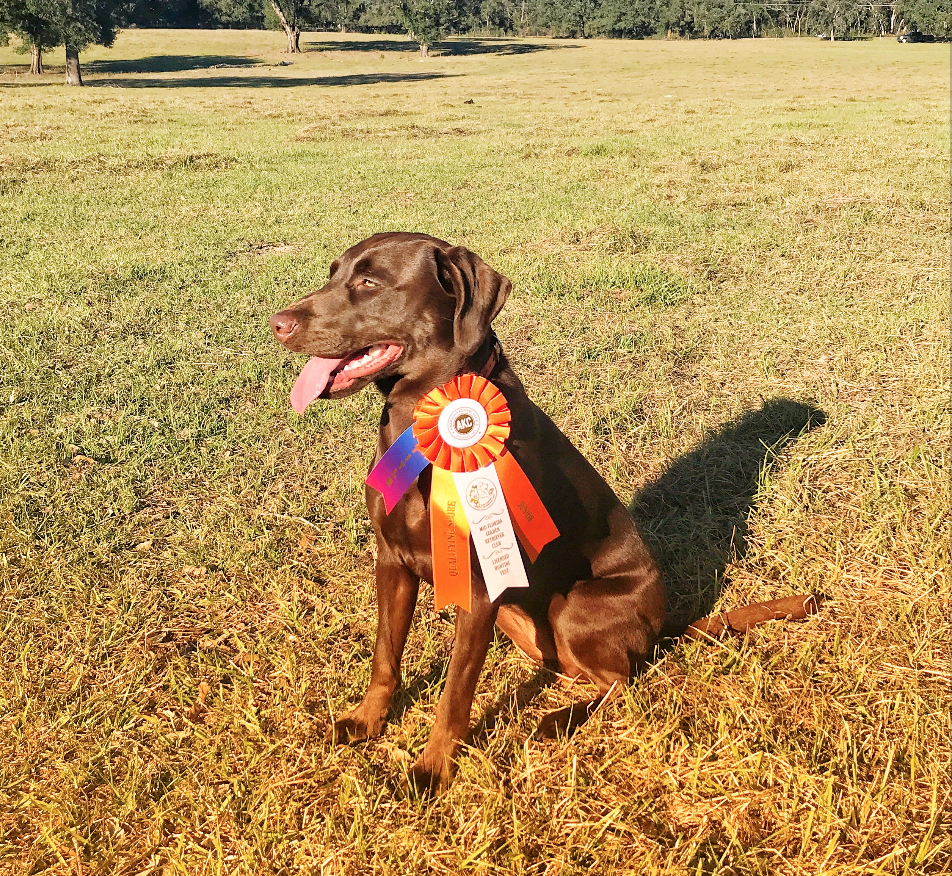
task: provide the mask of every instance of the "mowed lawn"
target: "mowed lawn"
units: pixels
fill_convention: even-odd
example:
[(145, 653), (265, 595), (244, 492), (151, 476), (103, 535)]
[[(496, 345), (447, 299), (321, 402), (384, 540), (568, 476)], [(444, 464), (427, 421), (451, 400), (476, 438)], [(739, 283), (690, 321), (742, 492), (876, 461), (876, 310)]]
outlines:
[[(694, 42), (459, 40), (425, 63), (401, 36), (304, 35), (305, 55), (288, 59), (275, 32), (124, 31), (113, 48), (84, 51), (86, 89), (63, 88), (58, 70), (37, 80), (21, 74), (24, 57), (0, 49), (0, 873), (20, 874), (363, 874), (919, 874), (950, 873), (948, 319), (949, 269), (948, 46), (814, 40)], [(405, 796), (401, 780), (429, 733), (452, 641), (451, 612), (436, 616), (426, 587), (405, 658), (405, 687), (381, 741), (338, 749), (323, 741), (329, 717), (359, 700), (368, 679), (376, 618), (372, 538), (361, 493), (381, 404), (373, 390), (294, 415), (286, 397), (303, 360), (278, 348), (267, 328), (268, 315), (323, 282), (330, 260), (359, 238), (384, 229), (421, 230), (470, 247), (512, 278), (515, 290), (496, 328), (527, 388), (633, 508), (669, 579), (673, 605), (698, 613), (809, 591), (824, 597), (818, 617), (766, 625), (738, 641), (676, 645), (570, 740), (534, 741), (539, 717), (590, 693), (549, 683), (499, 637), (477, 692), (472, 737), (449, 793), (430, 803)]]

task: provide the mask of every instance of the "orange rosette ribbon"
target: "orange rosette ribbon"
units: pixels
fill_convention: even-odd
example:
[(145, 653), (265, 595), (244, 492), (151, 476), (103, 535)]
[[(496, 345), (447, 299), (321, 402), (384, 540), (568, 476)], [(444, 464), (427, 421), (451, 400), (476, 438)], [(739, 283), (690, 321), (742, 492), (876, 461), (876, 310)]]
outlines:
[[(505, 398), (497, 387), (481, 376), (473, 374), (463, 374), (430, 392), (418, 402), (414, 411), (413, 433), (417, 439), (419, 451), (436, 467), (453, 472), (471, 472), (491, 464), (504, 452), (504, 443), (509, 436), (511, 415)], [(451, 430), (445, 439), (441, 433), (441, 417), (444, 429)], [(481, 414), (473, 402), (485, 413), (485, 422), (480, 421)]]
[[(513, 541), (505, 536), (513, 531), (533, 563), (546, 543), (558, 537), (558, 530), (516, 459), (504, 447), (510, 433), (511, 412), (501, 391), (482, 376), (463, 373), (420, 399), (414, 411), (412, 428), (418, 449), (433, 465), (430, 505), (431, 539), (436, 610), (453, 603), (471, 612), (472, 592), (470, 549), (471, 534), (490, 597), (494, 600), (505, 588), (528, 586), (524, 564)], [(501, 489), (500, 501), (494, 501), (496, 483)]]

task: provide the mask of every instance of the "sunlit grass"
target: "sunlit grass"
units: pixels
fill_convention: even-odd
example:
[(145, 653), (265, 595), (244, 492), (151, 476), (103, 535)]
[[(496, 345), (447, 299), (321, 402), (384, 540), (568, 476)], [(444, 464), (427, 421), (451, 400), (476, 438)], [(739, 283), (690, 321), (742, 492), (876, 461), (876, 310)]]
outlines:
[[(309, 52), (285, 67), (278, 33), (138, 31), (84, 55), (87, 89), (65, 89), (55, 71), (37, 83), (7, 65), (0, 74), (0, 733), (0, 868), (10, 872), (194, 873), (940, 873), (949, 872), (948, 333), (948, 50), (941, 46), (799, 41), (669, 42), (498, 41), (422, 63), (401, 37), (306, 35)], [(272, 342), (267, 315), (321, 281), (333, 256), (368, 233), (394, 228), (425, 231), (471, 247), (513, 279), (515, 290), (496, 327), (530, 392), (635, 508), (670, 577), (674, 600), (703, 610), (813, 590), (827, 599), (814, 620), (762, 628), (742, 642), (677, 647), (568, 743), (530, 741), (538, 717), (580, 694), (533, 683), (533, 673), (502, 640), (493, 647), (473, 711), (478, 730), (449, 795), (429, 805), (399, 794), (405, 762), (426, 740), (453, 629), (423, 604), (404, 662), (409, 689), (381, 743), (335, 750), (322, 740), (328, 714), (358, 699), (367, 681), (374, 628), (373, 549), (361, 491), (381, 404), (372, 391), (296, 417), (286, 399), (300, 362)], [(827, 418), (797, 438), (797, 403)], [(23, 64), (22, 56), (0, 49), (0, 65)]]

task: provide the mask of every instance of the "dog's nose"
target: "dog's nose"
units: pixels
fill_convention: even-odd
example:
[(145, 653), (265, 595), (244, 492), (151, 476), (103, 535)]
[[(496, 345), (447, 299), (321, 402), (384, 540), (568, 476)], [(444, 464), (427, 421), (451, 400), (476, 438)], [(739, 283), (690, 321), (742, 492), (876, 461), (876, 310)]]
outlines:
[(289, 311), (282, 311), (270, 317), (269, 324), (274, 334), (279, 341), (286, 342), (298, 331), (300, 324), (297, 318)]

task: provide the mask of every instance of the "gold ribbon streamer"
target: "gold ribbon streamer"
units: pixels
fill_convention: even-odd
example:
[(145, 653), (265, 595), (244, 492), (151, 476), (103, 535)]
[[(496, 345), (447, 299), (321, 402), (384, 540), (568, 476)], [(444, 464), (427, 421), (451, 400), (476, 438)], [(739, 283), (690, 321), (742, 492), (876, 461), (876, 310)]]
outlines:
[(453, 603), (467, 611), (472, 611), (472, 596), (470, 554), (470, 530), (451, 472), (433, 465), (430, 502), (431, 546), (435, 595), (435, 611)]

